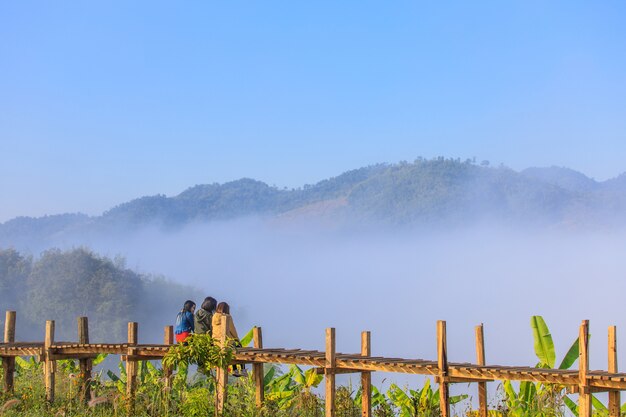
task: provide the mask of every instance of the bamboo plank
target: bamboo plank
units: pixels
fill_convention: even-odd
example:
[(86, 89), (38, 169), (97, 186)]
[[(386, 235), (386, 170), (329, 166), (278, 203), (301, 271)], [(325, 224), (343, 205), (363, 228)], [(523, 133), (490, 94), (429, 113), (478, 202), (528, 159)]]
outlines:
[[(475, 338), (476, 350), (477, 364), (484, 367), (485, 363), (484, 329), (482, 323), (475, 327)], [(479, 417), (488, 417), (487, 391), (487, 387), (486, 382), (479, 382), (478, 385), (479, 413)]]
[[(263, 364), (253, 364), (253, 376), (255, 383), (255, 398), (257, 407), (262, 407), (264, 402), (264, 381)], [(254, 327), (253, 332), (253, 346), (258, 349), (263, 349), (262, 329), (259, 327)]]
[[(3, 386), (5, 394), (12, 394), (14, 391), (15, 357), (2, 357), (3, 375)], [(8, 344), (16, 342), (15, 341), (16, 311), (6, 311), (4, 333), (4, 342)]]
[(135, 397), (137, 385), (137, 362), (133, 359), (132, 346), (136, 345), (138, 341), (138, 323), (134, 322), (128, 322), (128, 354), (126, 358), (127, 387), (127, 406), (128, 414), (131, 416), (135, 414)]
[(592, 403), (590, 385), (587, 376), (589, 364), (588, 349), (589, 323), (588, 319), (583, 321), (580, 327), (579, 336), (579, 347), (580, 345), (579, 354), (579, 417), (592, 417)]
[[(371, 417), (372, 411), (372, 400), (371, 402), (372, 391), (371, 372), (367, 371), (361, 373), (361, 379), (362, 395), (361, 399), (362, 411), (362, 417)], [(371, 356), (371, 334), (368, 330), (361, 333), (361, 357), (367, 357)]]
[(437, 321), (437, 350), (438, 358), (439, 378), (440, 390), (439, 388), (440, 400), (440, 405), (441, 417), (450, 417), (449, 389), (449, 386), (447, 382), (448, 373), (447, 352), (446, 329), (446, 322), (441, 320)]
[[(84, 403), (87, 403), (90, 399), (90, 385), (92, 374), (92, 360), (89, 358), (79, 359), (80, 381), (79, 396)], [(89, 340), (88, 317), (78, 317), (78, 338), (79, 344), (89, 344)]]
[(335, 417), (335, 377), (336, 353), (335, 328), (326, 328), (326, 339), (325, 372), (325, 417)]
[(54, 403), (55, 393), (55, 384), (56, 362), (51, 356), (50, 348), (54, 342), (55, 326), (55, 321), (47, 321), (46, 326), (44, 344), (44, 356), (45, 360), (44, 365), (44, 370), (46, 401), (50, 403)]
[[(608, 330), (608, 373), (618, 373), (617, 349), (616, 330), (616, 326), (610, 326)], [(621, 393), (618, 391), (610, 391), (608, 394), (608, 399), (609, 417), (620, 417), (621, 413), (620, 409), (621, 405)], [(612, 379), (609, 376), (608, 379)]]
[[(169, 350), (169, 346), (174, 345), (174, 330), (173, 326), (169, 325), (164, 327), (164, 348)], [(172, 378), (173, 370), (167, 366), (163, 366), (164, 374), (164, 383), (166, 391), (169, 393), (172, 387)]]

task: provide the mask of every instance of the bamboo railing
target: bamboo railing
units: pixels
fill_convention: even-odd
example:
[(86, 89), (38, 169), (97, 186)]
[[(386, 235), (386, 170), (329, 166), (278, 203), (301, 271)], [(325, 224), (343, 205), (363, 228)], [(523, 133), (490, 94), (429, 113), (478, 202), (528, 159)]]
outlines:
[[(589, 323), (586, 319), (580, 326), (579, 370), (567, 370), (512, 366), (486, 365), (483, 324), (475, 328), (477, 364), (448, 362), (447, 354), (446, 321), (437, 321), (437, 360), (371, 357), (371, 332), (363, 332), (361, 336), (361, 352), (357, 354), (337, 353), (335, 328), (327, 328), (325, 351), (263, 347), (261, 327), (254, 328), (252, 348), (237, 348), (234, 355), (234, 363), (252, 363), (257, 405), (261, 406), (264, 400), (263, 363), (313, 366), (325, 379), (325, 417), (335, 417), (335, 378), (337, 374), (360, 373), (362, 388), (362, 417), (371, 417), (371, 373), (377, 371), (434, 376), (440, 387), (440, 405), (442, 417), (450, 417), (449, 384), (474, 382), (478, 384), (479, 416), (484, 417), (488, 415), (486, 382), (497, 380), (527, 381), (561, 385), (579, 394), (579, 417), (592, 417), (591, 394), (597, 392), (609, 392), (609, 417), (620, 417), (620, 391), (626, 390), (626, 373), (617, 373), (616, 326), (609, 327), (608, 340), (608, 371), (589, 370)], [(15, 342), (16, 313), (8, 310), (5, 322), (4, 343), (0, 343), (0, 355), (4, 372), (3, 389), (12, 393), (14, 385), (15, 356), (38, 356), (44, 363), (44, 377), (47, 401), (54, 401), (54, 386), (57, 360), (72, 359), (79, 361), (82, 381), (80, 394), (84, 400), (88, 400), (93, 358), (102, 353), (119, 355), (126, 364), (128, 409), (131, 416), (134, 412), (138, 360), (162, 360), (173, 343), (173, 327), (167, 325), (164, 330), (164, 344), (138, 344), (138, 323), (128, 323), (128, 343), (107, 344), (89, 342), (87, 317), (78, 318), (78, 343), (54, 341), (55, 321), (47, 321), (44, 342), (23, 343)], [(222, 411), (226, 398), (228, 375), (227, 370), (218, 370), (217, 411)], [(172, 370), (164, 367), (165, 385), (171, 386)]]

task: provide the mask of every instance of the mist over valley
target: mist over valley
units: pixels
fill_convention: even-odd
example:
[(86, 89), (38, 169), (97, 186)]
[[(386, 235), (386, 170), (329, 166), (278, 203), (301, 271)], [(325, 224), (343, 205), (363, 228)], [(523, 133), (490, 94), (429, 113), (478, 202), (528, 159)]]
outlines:
[[(46, 319), (60, 320), (59, 328), (70, 329), (63, 335), (73, 339), (75, 315), (90, 315), (97, 337), (114, 336), (124, 339), (123, 322), (139, 320), (142, 341), (159, 342), (163, 326), (172, 323), (179, 308), (187, 297), (199, 302), (207, 295), (230, 302), (238, 328), (244, 332), (255, 325), (263, 327), (266, 346), (323, 349), (325, 327), (337, 327), (338, 352), (359, 352), (359, 331), (372, 330), (374, 353), (388, 356), (436, 358), (435, 321), (448, 319), (449, 358), (455, 361), (474, 361), (473, 326), (484, 322), (488, 362), (503, 364), (535, 363), (529, 321), (531, 314), (543, 315), (553, 331), (559, 356), (569, 347), (581, 319), (588, 318), (599, 337), (592, 338), (592, 367), (603, 367), (603, 333), (609, 324), (624, 325), (621, 296), (625, 290), (626, 252), (624, 176), (600, 183), (572, 170), (560, 168), (529, 169), (519, 173), (503, 167), (492, 168), (468, 162), (441, 159), (361, 168), (298, 190), (280, 190), (252, 180), (193, 187), (174, 197), (144, 197), (118, 206), (98, 217), (66, 214), (35, 219), (20, 218), (6, 222), (0, 227), (0, 243), (5, 249), (0, 279), (18, 293), (28, 293), (17, 307), (29, 325), (25, 335), (36, 339)], [(17, 253), (32, 263), (26, 278), (10, 272), (7, 261)], [(87, 289), (101, 295), (86, 303), (71, 303), (81, 285), (81, 267)], [(28, 287), (59, 285), (48, 297), (31, 293)], [(14, 306), (16, 298), (3, 289), (0, 300), (3, 306)], [(116, 324), (106, 322), (106, 316), (115, 310)]]

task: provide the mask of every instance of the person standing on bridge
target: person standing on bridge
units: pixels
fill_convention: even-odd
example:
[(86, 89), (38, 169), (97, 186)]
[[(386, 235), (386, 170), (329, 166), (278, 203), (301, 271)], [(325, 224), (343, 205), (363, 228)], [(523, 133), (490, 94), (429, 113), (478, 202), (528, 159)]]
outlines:
[(196, 305), (194, 301), (188, 300), (184, 304), (183, 308), (177, 315), (175, 331), (176, 341), (179, 343), (183, 343), (194, 331), (194, 313)]
[(195, 326), (194, 331), (197, 334), (207, 334), (212, 337), (212, 318), (215, 312), (217, 304), (215, 298), (209, 296), (205, 298), (201, 306), (196, 312), (194, 316), (194, 322)]

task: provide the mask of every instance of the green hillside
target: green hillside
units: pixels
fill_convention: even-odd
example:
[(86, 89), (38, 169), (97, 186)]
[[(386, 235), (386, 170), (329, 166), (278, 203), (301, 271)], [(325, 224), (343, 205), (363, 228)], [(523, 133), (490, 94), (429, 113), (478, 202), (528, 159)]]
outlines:
[(80, 214), (65, 214), (34, 218), (17, 218), (0, 225), (0, 245), (9, 245), (25, 239), (36, 239), (40, 242), (56, 241), (71, 234), (96, 235), (118, 231), (125, 232), (148, 224), (167, 229), (175, 229), (193, 222), (223, 220), (254, 216), (292, 221), (297, 219), (332, 221), (333, 227), (385, 226), (394, 225), (424, 227), (454, 227), (489, 221), (513, 225), (584, 227), (622, 225), (626, 219), (626, 182), (623, 176), (601, 183), (568, 168), (531, 168), (518, 173), (505, 167), (490, 168), (486, 163), (479, 165), (470, 160), (436, 158), (430, 161), (420, 158), (411, 163), (379, 164), (346, 172), (341, 175), (295, 189), (281, 189), (256, 180), (246, 178), (222, 184), (195, 185), (174, 196), (157, 195), (141, 197), (114, 207), (99, 216), (91, 217)]

